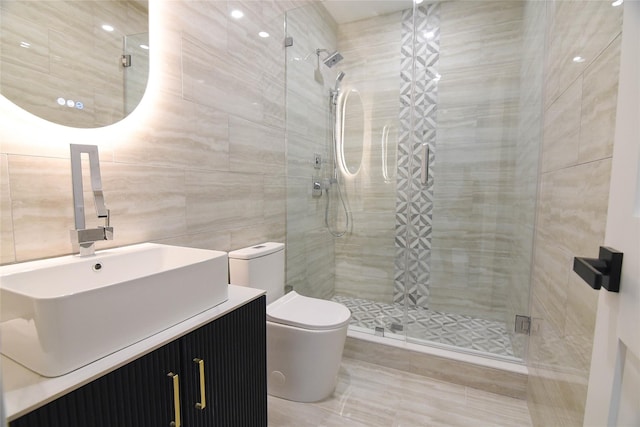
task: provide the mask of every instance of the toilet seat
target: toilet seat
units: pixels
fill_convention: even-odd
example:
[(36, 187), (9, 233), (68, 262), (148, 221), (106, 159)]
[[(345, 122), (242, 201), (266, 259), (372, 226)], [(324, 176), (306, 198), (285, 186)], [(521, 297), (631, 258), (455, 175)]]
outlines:
[(351, 316), (350, 310), (343, 305), (336, 302), (302, 296), (294, 291), (292, 291), (267, 306), (267, 320), (273, 322), (310, 330), (323, 330), (339, 328), (348, 324)]

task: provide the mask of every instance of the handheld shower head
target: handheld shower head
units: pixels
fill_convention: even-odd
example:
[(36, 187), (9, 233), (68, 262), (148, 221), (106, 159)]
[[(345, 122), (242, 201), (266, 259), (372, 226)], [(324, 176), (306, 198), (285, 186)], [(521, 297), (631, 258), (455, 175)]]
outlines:
[(337, 91), (339, 90), (342, 79), (345, 77), (345, 73), (342, 71), (340, 71), (337, 75), (335, 83), (335, 90)]
[(340, 91), (340, 87), (342, 79), (345, 77), (345, 73), (343, 71), (339, 71), (336, 77), (335, 83), (334, 90), (330, 90), (330, 94), (331, 104), (335, 106), (336, 105), (337, 105), (338, 98)]

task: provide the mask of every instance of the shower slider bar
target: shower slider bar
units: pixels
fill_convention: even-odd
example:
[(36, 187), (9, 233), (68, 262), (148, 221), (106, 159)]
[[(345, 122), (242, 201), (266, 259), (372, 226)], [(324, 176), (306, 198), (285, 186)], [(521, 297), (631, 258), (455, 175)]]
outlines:
[(430, 148), (428, 143), (422, 143), (422, 151), (423, 149), (422, 155), (421, 174), (421, 178), (420, 182), (426, 187), (428, 180), (429, 166)]

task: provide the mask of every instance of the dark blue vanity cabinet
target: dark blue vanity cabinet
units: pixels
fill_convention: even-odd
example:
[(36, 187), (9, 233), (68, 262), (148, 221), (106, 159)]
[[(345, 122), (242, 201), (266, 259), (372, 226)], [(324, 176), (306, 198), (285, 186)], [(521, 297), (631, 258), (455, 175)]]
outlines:
[[(170, 426), (197, 427), (238, 426), (254, 427), (267, 425), (265, 296), (262, 296), (150, 353), (51, 402), (11, 422), (9, 427), (113, 427), (117, 426), (146, 427)], [(180, 420), (176, 423), (176, 414), (179, 410)], [(176, 406), (176, 394), (180, 404)]]

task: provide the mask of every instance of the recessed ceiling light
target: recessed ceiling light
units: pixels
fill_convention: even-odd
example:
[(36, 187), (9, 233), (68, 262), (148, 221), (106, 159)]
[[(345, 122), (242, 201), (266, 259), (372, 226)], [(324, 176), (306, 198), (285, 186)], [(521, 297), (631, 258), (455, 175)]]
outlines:
[(415, 4), (420, 4), (425, 0), (414, 0)]
[(31, 45), (30, 43), (25, 41), (21, 41), (20, 43), (20, 47), (29, 49)]
[(244, 14), (241, 10), (235, 9), (231, 11), (231, 16), (236, 19), (239, 19), (243, 17), (244, 15)]
[(262, 38), (268, 38), (270, 36), (268, 32), (262, 31), (261, 31), (257, 34)]
[(573, 62), (578, 63), (580, 63), (585, 62), (585, 58), (580, 56), (576, 56), (573, 58)]
[(103, 26), (102, 24), (102, 29), (108, 32), (112, 32), (114, 31), (114, 27), (108, 24), (104, 24)]
[(149, 46), (144, 44), (140, 44), (139, 46), (140, 48), (145, 50), (149, 50)]
[(616, 0), (611, 3), (611, 6), (615, 7), (619, 6), (623, 4), (623, 0)]

